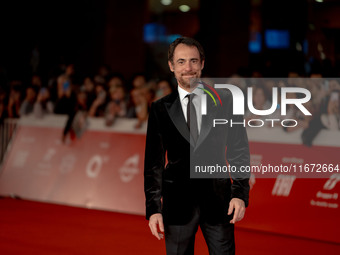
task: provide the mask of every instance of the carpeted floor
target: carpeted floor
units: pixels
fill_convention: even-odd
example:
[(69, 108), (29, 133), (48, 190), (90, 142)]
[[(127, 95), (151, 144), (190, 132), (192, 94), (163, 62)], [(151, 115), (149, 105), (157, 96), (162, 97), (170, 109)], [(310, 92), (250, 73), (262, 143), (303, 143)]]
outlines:
[[(154, 255), (160, 255), (165, 254), (165, 248), (164, 241), (158, 241), (149, 233), (148, 223), (143, 216), (132, 215), (51, 204), (5, 198), (0, 200), (0, 255), (23, 254), (47, 255), (52, 254), (91, 254)], [(259, 255), (276, 254), (274, 255), (301, 254), (340, 254), (340, 245), (310, 240), (259, 232), (236, 228), (236, 247), (238, 255), (248, 254)], [(201, 232), (199, 231), (196, 243), (196, 255), (208, 254)]]

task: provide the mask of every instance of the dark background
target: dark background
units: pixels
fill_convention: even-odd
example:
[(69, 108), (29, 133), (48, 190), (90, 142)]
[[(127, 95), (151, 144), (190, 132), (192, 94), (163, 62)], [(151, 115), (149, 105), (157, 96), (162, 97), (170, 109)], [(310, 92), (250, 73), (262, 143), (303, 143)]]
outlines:
[[(290, 71), (307, 77), (312, 73), (321, 73), (325, 76), (339, 76), (340, 44), (340, 1), (326, 0), (322, 3), (311, 0), (199, 0), (175, 1), (169, 6), (163, 6), (156, 0), (144, 1), (140, 0), (120, 1), (98, 0), (70, 1), (60, 0), (39, 2), (29, 1), (2, 1), (0, 20), (0, 62), (1, 86), (14, 79), (29, 80), (32, 74), (36, 73), (46, 80), (62, 64), (74, 63), (80, 80), (87, 75), (94, 75), (100, 66), (106, 64), (115, 72), (120, 72), (126, 77), (131, 77), (134, 73), (143, 72), (150, 78), (170, 76), (167, 67), (167, 49), (170, 42), (157, 37), (153, 42), (145, 42), (143, 28), (146, 23), (157, 23), (166, 28), (165, 35), (178, 35), (196, 37), (203, 45), (207, 54), (204, 76), (229, 76), (236, 73), (246, 76), (254, 76), (254, 72), (258, 71), (264, 76), (287, 76)], [(288, 30), (290, 34), (290, 46), (286, 49), (268, 49), (263, 40), (265, 29), (281, 29)], [(253, 31), (262, 35), (261, 50), (258, 54), (249, 52), (248, 45)], [(35, 48), (39, 55), (39, 64), (36, 69), (31, 66), (32, 52)], [(192, 7), (189, 12), (183, 13), (178, 10), (179, 1)]]

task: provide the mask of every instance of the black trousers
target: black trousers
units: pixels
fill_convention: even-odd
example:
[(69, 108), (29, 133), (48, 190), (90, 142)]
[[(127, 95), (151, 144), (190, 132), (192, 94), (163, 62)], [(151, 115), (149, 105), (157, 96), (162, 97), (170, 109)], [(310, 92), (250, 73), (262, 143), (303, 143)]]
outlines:
[(199, 226), (200, 226), (204, 237), (207, 244), (210, 255), (235, 255), (234, 226), (235, 225), (229, 223), (223, 224), (211, 225), (205, 222), (200, 219), (200, 213), (199, 208), (197, 208), (192, 219), (188, 224), (184, 225), (165, 225), (165, 235), (166, 251), (167, 255), (194, 255), (194, 250), (195, 236)]

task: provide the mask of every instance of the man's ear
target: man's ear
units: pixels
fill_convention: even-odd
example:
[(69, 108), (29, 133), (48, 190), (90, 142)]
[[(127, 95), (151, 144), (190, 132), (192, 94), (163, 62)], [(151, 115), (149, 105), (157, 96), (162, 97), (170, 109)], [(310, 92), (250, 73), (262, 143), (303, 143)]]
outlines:
[(174, 72), (174, 69), (172, 64), (171, 61), (168, 61), (169, 69), (170, 67), (171, 72)]
[(204, 66), (205, 60), (202, 60), (201, 65), (201, 70), (203, 70)]

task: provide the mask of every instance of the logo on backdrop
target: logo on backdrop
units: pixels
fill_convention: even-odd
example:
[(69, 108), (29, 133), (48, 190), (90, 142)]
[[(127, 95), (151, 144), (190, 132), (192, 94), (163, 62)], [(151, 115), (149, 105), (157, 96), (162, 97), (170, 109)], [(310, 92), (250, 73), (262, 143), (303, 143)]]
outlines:
[(119, 170), (121, 180), (125, 183), (130, 182), (135, 176), (135, 175), (139, 173), (139, 162), (140, 156), (139, 154), (135, 154), (127, 159), (124, 163), (124, 164)]

